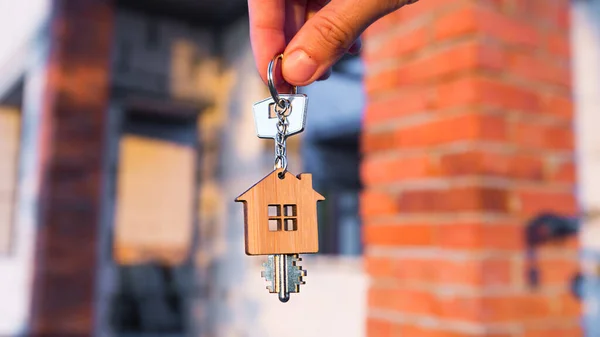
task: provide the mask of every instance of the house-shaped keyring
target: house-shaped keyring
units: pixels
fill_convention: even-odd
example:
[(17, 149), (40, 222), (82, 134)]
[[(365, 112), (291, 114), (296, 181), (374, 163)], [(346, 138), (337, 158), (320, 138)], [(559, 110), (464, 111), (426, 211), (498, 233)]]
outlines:
[(318, 253), (318, 234), (317, 211), (316, 202), (326, 199), (312, 188), (312, 175), (306, 173), (295, 176), (287, 171), (280, 175), (284, 170), (277, 169), (257, 183), (237, 198), (235, 202), (244, 202), (246, 255), (264, 255), (314, 253)]

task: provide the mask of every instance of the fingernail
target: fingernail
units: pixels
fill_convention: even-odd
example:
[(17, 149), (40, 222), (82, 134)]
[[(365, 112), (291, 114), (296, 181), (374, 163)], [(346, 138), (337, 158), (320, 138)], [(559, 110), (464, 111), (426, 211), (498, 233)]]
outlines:
[(318, 66), (317, 62), (302, 50), (297, 50), (284, 57), (283, 68), (283, 72), (285, 75), (285, 79), (293, 84), (299, 84), (304, 83), (311, 79), (314, 74), (317, 70)]

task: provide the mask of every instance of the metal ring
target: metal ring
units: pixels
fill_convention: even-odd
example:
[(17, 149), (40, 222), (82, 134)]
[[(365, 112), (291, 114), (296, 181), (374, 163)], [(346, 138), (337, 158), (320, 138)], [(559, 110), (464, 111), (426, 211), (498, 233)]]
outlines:
[(285, 99), (281, 99), (282, 105), (278, 104), (274, 106), (274, 109), (280, 119), (284, 116), (285, 112), (290, 108), (290, 101)]
[[(283, 59), (283, 54), (278, 54), (271, 60), (268, 66), (267, 77), (268, 83), (268, 87), (271, 95), (273, 99), (281, 108), (285, 108), (285, 100), (281, 99), (274, 84), (273, 76), (273, 72), (275, 67), (276, 62)], [(293, 86), (293, 94), (297, 94), (297, 86)]]

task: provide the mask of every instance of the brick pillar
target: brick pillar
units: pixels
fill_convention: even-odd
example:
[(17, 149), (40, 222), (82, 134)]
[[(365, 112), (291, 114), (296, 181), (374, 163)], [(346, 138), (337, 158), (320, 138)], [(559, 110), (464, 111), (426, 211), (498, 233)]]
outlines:
[(39, 226), (36, 248), (30, 336), (92, 336), (94, 327), (95, 284), (97, 269), (97, 250), (103, 168), (105, 124), (109, 87), (109, 69), (114, 9), (109, 1), (95, 0), (53, 0), (48, 36), (50, 45), (46, 82), (42, 100), (40, 145), (41, 153), (40, 173), (41, 179)]
[(530, 217), (547, 210), (570, 215), (575, 214), (572, 112), (569, 43), (569, 1), (465, 0), (421, 0), (377, 22), (365, 35), (366, 87), (368, 102), (364, 118), (362, 178), (365, 188), (361, 201), (367, 270), (372, 279), (368, 299), (368, 336), (386, 337), (455, 336), (531, 337), (536, 336), (581, 336), (578, 319), (580, 312), (579, 304), (569, 292), (569, 282), (577, 268), (576, 239), (546, 247), (540, 254), (541, 287), (534, 292), (526, 285), (523, 234), (524, 223)]

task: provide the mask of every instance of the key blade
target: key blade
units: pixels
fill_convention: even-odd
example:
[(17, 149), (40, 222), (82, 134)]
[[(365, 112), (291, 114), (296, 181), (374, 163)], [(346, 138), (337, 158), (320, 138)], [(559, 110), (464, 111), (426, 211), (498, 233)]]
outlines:
[(285, 255), (288, 260), (287, 267), (287, 272), (288, 278), (287, 283), (288, 287), (288, 292), (293, 293), (299, 293), (300, 289), (300, 285), (304, 284), (303, 278), (306, 274), (306, 271), (299, 265), (299, 261), (302, 259), (297, 256), (299, 255)]
[(274, 256), (270, 254), (267, 258), (267, 260), (263, 265), (264, 269), (261, 273), (261, 277), (264, 277), (268, 284), (266, 287), (269, 291), (270, 293), (274, 293), (278, 292), (278, 288), (275, 281), (276, 280), (275, 275), (275, 265)]

